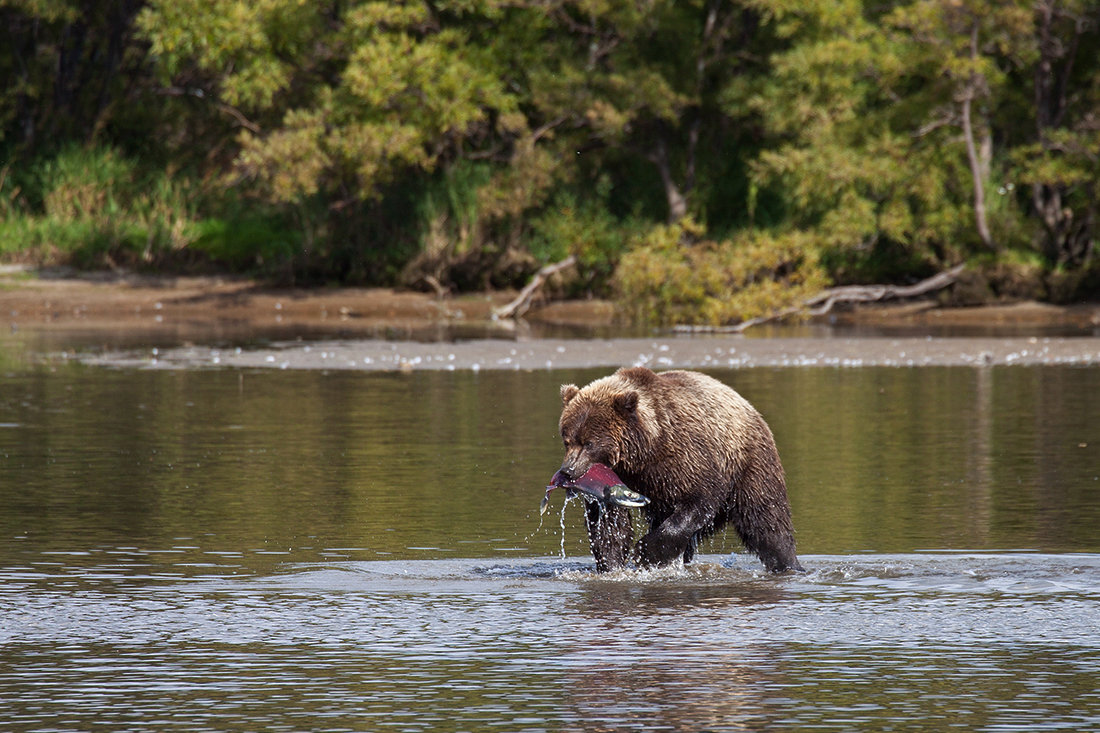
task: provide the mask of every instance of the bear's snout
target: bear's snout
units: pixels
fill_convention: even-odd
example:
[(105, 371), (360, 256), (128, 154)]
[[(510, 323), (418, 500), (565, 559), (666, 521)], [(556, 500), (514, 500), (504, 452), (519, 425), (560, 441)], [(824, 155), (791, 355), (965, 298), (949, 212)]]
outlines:
[(572, 480), (576, 480), (585, 474), (592, 465), (591, 461), (585, 456), (582, 450), (568, 450), (559, 470), (565, 478)]

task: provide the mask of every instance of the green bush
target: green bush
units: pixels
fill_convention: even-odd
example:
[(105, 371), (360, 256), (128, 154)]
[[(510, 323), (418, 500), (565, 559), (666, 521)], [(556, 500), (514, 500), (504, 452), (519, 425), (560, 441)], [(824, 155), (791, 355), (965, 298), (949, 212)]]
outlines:
[(21, 181), (14, 181), (4, 198), (5, 216), (0, 228), (0, 253), (45, 264), (70, 264), (80, 267), (149, 263), (187, 247), (194, 239), (194, 194), (186, 183), (177, 182), (166, 174), (144, 175), (135, 163), (111, 148), (88, 148), (72, 145), (32, 166)]
[(190, 177), (161, 170), (145, 169), (113, 148), (70, 146), (29, 166), (21, 176), (0, 176), (0, 256), (45, 265), (67, 264), (80, 268), (115, 266), (171, 268), (203, 262), (217, 262), (232, 269), (270, 271), (285, 266), (293, 258), (301, 238), (297, 230), (268, 211), (248, 207), (230, 194), (211, 195)]
[(819, 261), (817, 248), (807, 234), (794, 232), (781, 234), (752, 230), (722, 242), (703, 240), (703, 229), (689, 220), (678, 224), (655, 227), (621, 259), (615, 278), (622, 305), (636, 319), (660, 324), (681, 323), (716, 325), (731, 324), (773, 313), (795, 304), (828, 285), (828, 279)]
[(574, 290), (604, 295), (610, 294), (612, 290), (612, 277), (620, 257), (633, 237), (637, 236), (640, 224), (635, 220), (619, 221), (608, 209), (599, 197), (593, 201), (579, 201), (573, 193), (560, 193), (530, 224), (531, 232), (526, 245), (537, 260), (543, 263), (557, 262), (572, 254), (577, 257), (579, 277), (575, 281)]
[(301, 235), (295, 230), (282, 225), (277, 218), (239, 213), (234, 216), (204, 218), (195, 225), (196, 238), (190, 248), (211, 260), (222, 264), (234, 270), (279, 273), (291, 263), (300, 246)]

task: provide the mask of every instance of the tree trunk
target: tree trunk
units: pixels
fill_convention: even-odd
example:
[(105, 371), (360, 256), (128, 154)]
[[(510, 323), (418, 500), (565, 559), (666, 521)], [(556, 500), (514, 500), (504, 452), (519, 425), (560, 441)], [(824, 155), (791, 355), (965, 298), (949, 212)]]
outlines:
[[(1056, 0), (1045, 0), (1036, 4), (1039, 58), (1036, 65), (1034, 81), (1034, 100), (1037, 140), (1045, 154), (1051, 150), (1050, 131), (1061, 127), (1067, 107), (1067, 85), (1072, 74), (1080, 38), (1088, 26), (1086, 18), (1069, 16), (1064, 9), (1059, 13)], [(1034, 182), (1031, 187), (1032, 205), (1044, 228), (1041, 249), (1050, 262), (1058, 264), (1083, 262), (1091, 256), (1093, 223), (1092, 208), (1088, 209), (1083, 217), (1074, 218), (1074, 211), (1066, 205), (1067, 187), (1056, 183)], [(1056, 33), (1055, 24), (1059, 18), (1073, 20), (1073, 35), (1068, 43)], [(1090, 195), (1085, 200), (1094, 200)]]
[(687, 216), (687, 200), (673, 176), (666, 145), (663, 139), (658, 139), (655, 150), (648, 156), (657, 168), (664, 188), (668, 205), (668, 223), (675, 223)]
[[(976, 227), (982, 243), (989, 249), (998, 250), (998, 246), (993, 240), (988, 225), (986, 213), (983, 169), (982, 160), (976, 145), (971, 111), (974, 98), (976, 98), (981, 79), (973, 71), (961, 99), (962, 111), (962, 124), (970, 170), (972, 175), (975, 219)], [(978, 26), (975, 22), (971, 36), (971, 59), (976, 63), (978, 56)]]
[(973, 184), (974, 209), (976, 227), (981, 241), (987, 248), (996, 250), (997, 247), (993, 240), (989, 229), (986, 215), (984, 186), (981, 168), (981, 162), (976, 148), (971, 117), (972, 91), (968, 90), (962, 101), (962, 123), (968, 158)]

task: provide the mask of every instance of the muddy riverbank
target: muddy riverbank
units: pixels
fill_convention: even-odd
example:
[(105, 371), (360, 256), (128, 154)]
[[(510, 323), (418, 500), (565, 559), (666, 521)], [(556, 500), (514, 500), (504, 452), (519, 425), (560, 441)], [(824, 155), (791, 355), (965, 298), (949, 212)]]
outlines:
[(802, 328), (761, 328), (744, 335), (680, 335), (632, 330), (616, 323), (613, 305), (602, 300), (557, 303), (535, 309), (521, 322), (491, 320), (492, 308), (508, 300), (510, 293), (481, 294), (442, 299), (421, 293), (356, 288), (274, 289), (249, 280), (205, 277), (169, 278), (119, 274), (74, 276), (70, 273), (7, 272), (0, 276), (0, 316), (25, 350), (88, 363), (131, 367), (178, 368), (205, 366), (256, 368), (407, 370), (426, 369), (534, 369), (643, 364), (656, 368), (693, 367), (1062, 364), (1100, 364), (1100, 306), (1057, 307), (1033, 302), (947, 310), (925, 302), (836, 312)]

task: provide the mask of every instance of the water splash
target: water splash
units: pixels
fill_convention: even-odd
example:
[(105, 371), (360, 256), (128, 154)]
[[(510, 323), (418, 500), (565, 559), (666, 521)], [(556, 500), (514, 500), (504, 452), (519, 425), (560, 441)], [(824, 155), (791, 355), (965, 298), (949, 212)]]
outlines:
[(561, 530), (560, 543), (560, 557), (565, 560), (566, 556), (565, 543), (565, 516), (566, 508), (570, 501), (570, 497), (567, 496), (566, 500), (563, 502), (560, 513), (560, 526)]
[(532, 538), (542, 530), (544, 521), (545, 512), (540, 511), (538, 517), (538, 524), (535, 529), (524, 537), (524, 543), (529, 544)]

